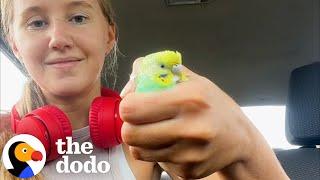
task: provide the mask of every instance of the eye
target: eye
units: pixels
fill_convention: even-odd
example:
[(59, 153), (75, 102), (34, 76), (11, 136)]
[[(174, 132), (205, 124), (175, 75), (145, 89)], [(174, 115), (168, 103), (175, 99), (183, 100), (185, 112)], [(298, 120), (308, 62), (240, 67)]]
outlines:
[(75, 15), (77, 16), (73, 16), (70, 21), (71, 21), (76, 24), (83, 24), (88, 18), (88, 17), (81, 15)]
[(27, 149), (25, 148), (23, 148), (22, 151), (23, 153), (27, 153)]
[(33, 20), (35, 21), (30, 21), (32, 22), (28, 23), (28, 27), (32, 29), (38, 29), (42, 28), (46, 25), (48, 24), (44, 21), (42, 20)]
[(165, 68), (165, 65), (161, 64), (160, 68), (161, 66), (161, 68)]

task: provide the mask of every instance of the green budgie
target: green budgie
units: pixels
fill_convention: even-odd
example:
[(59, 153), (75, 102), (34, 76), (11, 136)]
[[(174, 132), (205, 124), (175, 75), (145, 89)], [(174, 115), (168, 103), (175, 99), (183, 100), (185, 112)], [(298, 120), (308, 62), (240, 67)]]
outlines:
[(139, 73), (136, 78), (136, 92), (146, 92), (157, 91), (172, 88), (176, 84), (183, 81), (187, 80), (186, 75), (182, 71), (182, 58), (180, 53), (176, 51), (177, 52), (171, 51), (163, 51), (151, 54), (144, 57), (140, 65)]

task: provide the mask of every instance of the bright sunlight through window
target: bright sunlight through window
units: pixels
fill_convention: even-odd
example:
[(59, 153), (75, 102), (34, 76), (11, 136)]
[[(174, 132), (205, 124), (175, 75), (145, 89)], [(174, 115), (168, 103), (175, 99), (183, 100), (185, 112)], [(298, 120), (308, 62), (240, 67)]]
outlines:
[(17, 102), (21, 95), (22, 94), (23, 86), (26, 80), (25, 76), (16, 68), (14, 64), (10, 62), (5, 55), (1, 53), (0, 59), (1, 75), (1, 81), (0, 88), (1, 86), (0, 103), (0, 109), (1, 111), (5, 110), (6, 111), (11, 109), (13, 105)]

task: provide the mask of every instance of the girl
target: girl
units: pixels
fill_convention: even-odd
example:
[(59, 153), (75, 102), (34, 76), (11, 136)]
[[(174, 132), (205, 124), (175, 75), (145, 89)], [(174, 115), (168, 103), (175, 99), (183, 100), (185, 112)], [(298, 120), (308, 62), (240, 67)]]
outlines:
[[(123, 99), (120, 104), (120, 116), (124, 122), (121, 132), (124, 144), (107, 149), (94, 148), (93, 155), (97, 156), (97, 161), (102, 160), (108, 161), (111, 165), (111, 172), (107, 174), (58, 174), (55, 169), (56, 160), (48, 163), (42, 171), (42, 177), (34, 178), (57, 179), (75, 178), (80, 179), (159, 179), (161, 171), (165, 170), (173, 179), (188, 178), (225, 179), (287, 179), (287, 177), (269, 146), (261, 135), (254, 127), (233, 100), (208, 79), (192, 72), (191, 70), (183, 68), (190, 80), (177, 85), (174, 89), (162, 92), (143, 94), (134, 93), (135, 88), (132, 79), (127, 83), (121, 95)], [(3, 34), (14, 54), (28, 73), (30, 80), (26, 86), (24, 94), (16, 106), (19, 116), (23, 116), (34, 109), (48, 104), (56, 106), (64, 112), (70, 120), (73, 131), (73, 140), (82, 143), (90, 140), (88, 128), (88, 118), (90, 105), (94, 98), (101, 95), (101, 87), (105, 85), (105, 74), (114, 72), (116, 61), (112, 56), (116, 50), (116, 29), (110, 2), (105, 0), (1, 0), (1, 19)], [(79, 160), (83, 162), (89, 160), (88, 155), (71, 155), (70, 160)], [(133, 66), (132, 78), (138, 72), (139, 60), (136, 60)], [(13, 178), (2, 167), (1, 179)], [(2, 147), (8, 138), (7, 133), (3, 133)]]

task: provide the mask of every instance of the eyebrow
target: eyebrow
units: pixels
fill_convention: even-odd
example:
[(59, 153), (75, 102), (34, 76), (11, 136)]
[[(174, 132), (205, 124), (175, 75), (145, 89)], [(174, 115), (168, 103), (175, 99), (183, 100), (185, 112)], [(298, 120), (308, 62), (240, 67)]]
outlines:
[(69, 3), (68, 2), (67, 8), (80, 7), (84, 7), (92, 9), (94, 9), (93, 6), (85, 1), (74, 1)]
[[(77, 7), (82, 7), (92, 9), (94, 9), (92, 5), (84, 1), (73, 1), (69, 3), (68, 3), (66, 7), (66, 9), (69, 9)], [(32, 13), (43, 13), (44, 10), (41, 7), (37, 6), (32, 6), (27, 8), (21, 13), (22, 18), (23, 16), (24, 18), (27, 14)]]
[(32, 13), (39, 13), (43, 11), (40, 7), (36, 6), (31, 6), (33, 7), (29, 7), (24, 10), (21, 14), (22, 18), (23, 17), (27, 16), (27, 14)]

